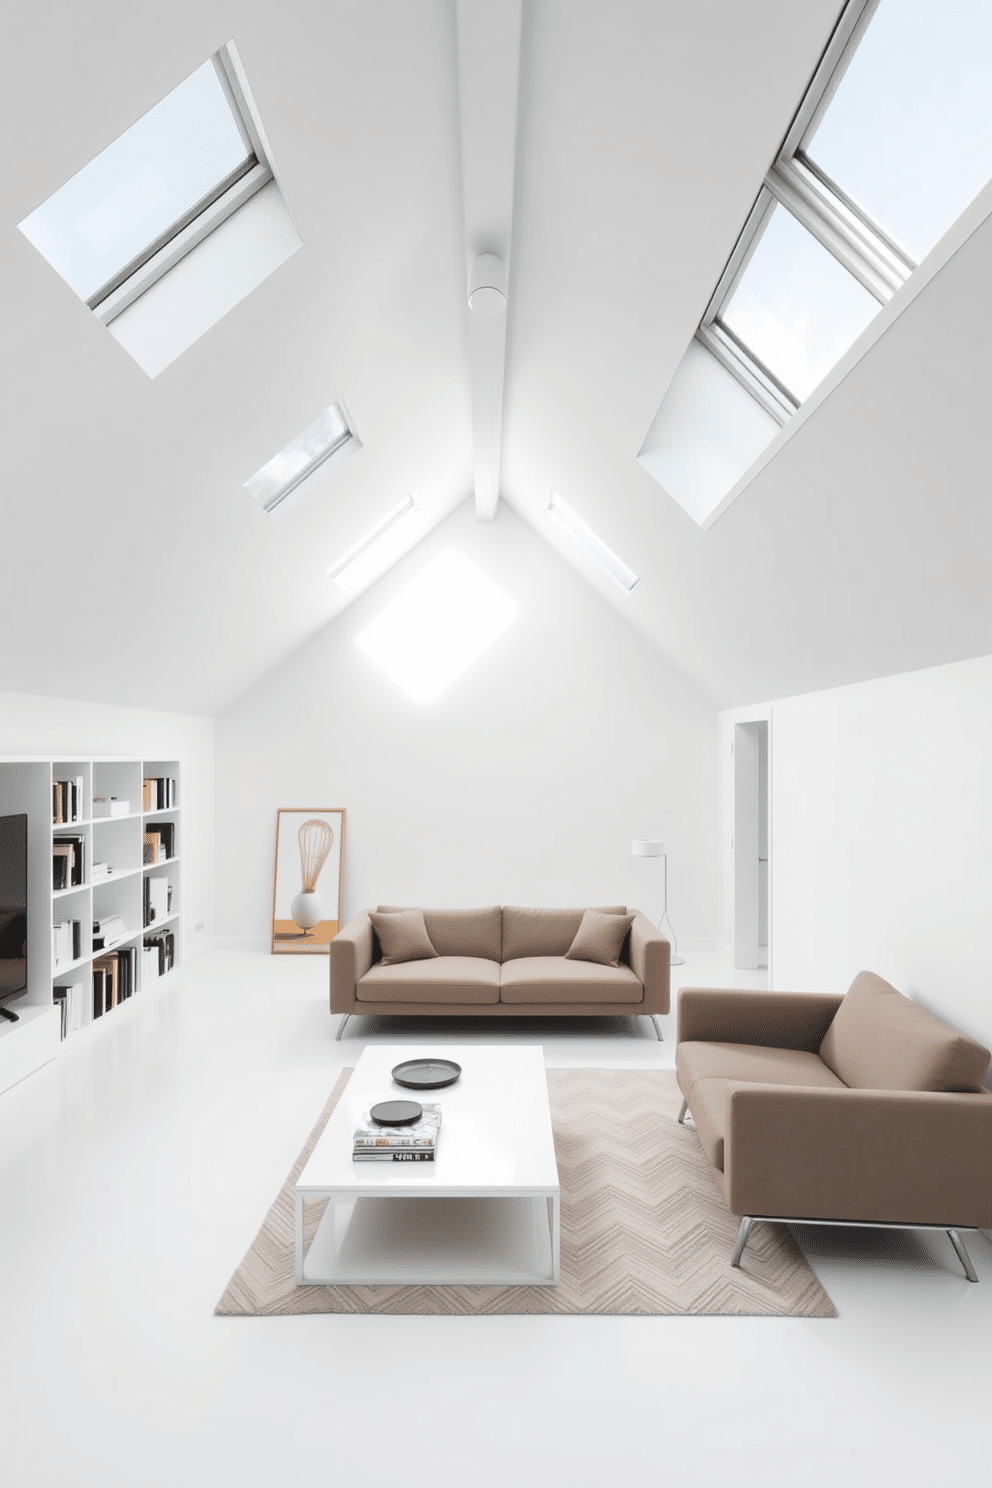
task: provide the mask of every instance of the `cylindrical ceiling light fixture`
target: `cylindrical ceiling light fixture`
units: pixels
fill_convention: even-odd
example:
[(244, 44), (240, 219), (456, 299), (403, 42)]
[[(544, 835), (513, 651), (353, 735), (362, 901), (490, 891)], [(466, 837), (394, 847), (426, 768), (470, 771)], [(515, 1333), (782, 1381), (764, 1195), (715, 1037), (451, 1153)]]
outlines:
[(478, 256), (473, 263), (469, 279), (468, 304), (471, 310), (481, 316), (492, 317), (505, 312), (507, 300), (507, 278), (505, 266), (497, 254), (485, 253)]

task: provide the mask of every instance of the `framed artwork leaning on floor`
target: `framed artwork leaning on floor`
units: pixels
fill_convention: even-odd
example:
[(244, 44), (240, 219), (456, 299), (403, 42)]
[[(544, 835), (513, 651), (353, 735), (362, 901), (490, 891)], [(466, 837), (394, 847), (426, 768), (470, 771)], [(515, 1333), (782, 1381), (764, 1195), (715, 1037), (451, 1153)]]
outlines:
[(273, 954), (300, 953), (311, 954), (328, 953), (330, 942), (341, 927), (345, 809), (278, 809), (277, 816), (271, 948)]

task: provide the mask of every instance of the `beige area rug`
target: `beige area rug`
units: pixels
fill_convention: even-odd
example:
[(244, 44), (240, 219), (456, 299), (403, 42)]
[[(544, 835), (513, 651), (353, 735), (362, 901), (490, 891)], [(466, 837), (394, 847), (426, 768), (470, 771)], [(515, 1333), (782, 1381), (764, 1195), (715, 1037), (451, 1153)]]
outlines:
[[(294, 1278), (294, 1185), (351, 1072), (345, 1069), (254, 1241), (215, 1308), (216, 1314), (249, 1316), (317, 1313), (703, 1315), (836, 1317), (833, 1305), (783, 1225), (756, 1225), (739, 1270), (729, 1266), (738, 1221), (728, 1211), (693, 1130), (676, 1123), (681, 1099), (673, 1072), (666, 1070), (548, 1069), (548, 1079), (561, 1191), (561, 1278), (559, 1286), (296, 1286)], [(320, 1205), (306, 1206), (311, 1235), (320, 1219)]]

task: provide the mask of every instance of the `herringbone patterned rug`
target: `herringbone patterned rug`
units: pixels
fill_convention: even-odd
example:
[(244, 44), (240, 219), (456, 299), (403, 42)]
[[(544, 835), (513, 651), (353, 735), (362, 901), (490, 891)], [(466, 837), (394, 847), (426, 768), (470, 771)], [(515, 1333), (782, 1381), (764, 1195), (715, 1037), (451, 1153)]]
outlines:
[[(693, 1129), (677, 1124), (680, 1096), (672, 1070), (549, 1069), (548, 1078), (561, 1192), (561, 1281), (557, 1287), (498, 1286), (296, 1286), (294, 1279), (294, 1184), (351, 1072), (345, 1069), (255, 1240), (214, 1310), (219, 1314), (250, 1316), (305, 1313), (709, 1315), (835, 1317), (834, 1306), (783, 1226), (756, 1225), (739, 1270), (729, 1266), (737, 1222), (727, 1209)], [(310, 1230), (319, 1222), (319, 1205), (307, 1206)]]

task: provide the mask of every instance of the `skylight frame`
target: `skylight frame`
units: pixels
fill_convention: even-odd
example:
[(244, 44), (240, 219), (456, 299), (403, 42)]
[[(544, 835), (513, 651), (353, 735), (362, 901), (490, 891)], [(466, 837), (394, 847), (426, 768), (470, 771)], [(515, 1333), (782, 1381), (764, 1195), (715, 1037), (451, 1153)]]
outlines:
[[(87, 296), (78, 296), (105, 326), (109, 325), (202, 241), (275, 178), (262, 130), (235, 43), (232, 38), (206, 60), (212, 63), (216, 77), (246, 151), (246, 158), (210, 189)], [(109, 144), (126, 137), (138, 120)]]

